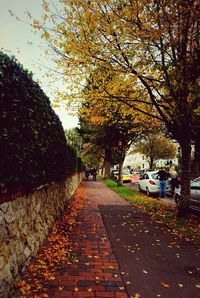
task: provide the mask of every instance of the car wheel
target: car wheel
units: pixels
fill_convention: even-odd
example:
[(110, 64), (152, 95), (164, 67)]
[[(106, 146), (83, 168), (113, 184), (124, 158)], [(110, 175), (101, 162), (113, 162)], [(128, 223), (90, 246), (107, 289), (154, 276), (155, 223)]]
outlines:
[(181, 207), (182, 203), (182, 199), (181, 199), (180, 195), (176, 194), (175, 197), (175, 202), (178, 208)]
[(147, 196), (150, 196), (151, 194), (147, 186), (146, 191)]

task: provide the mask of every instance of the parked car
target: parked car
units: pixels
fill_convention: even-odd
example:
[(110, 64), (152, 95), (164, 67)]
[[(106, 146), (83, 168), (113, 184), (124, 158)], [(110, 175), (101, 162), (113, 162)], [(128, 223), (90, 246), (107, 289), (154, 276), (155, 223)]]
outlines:
[(140, 172), (140, 179), (142, 177), (144, 173), (149, 172), (153, 172), (151, 171), (156, 172), (155, 170), (147, 169), (143, 169), (141, 170), (140, 170), (139, 174)]
[[(190, 193), (190, 209), (197, 211), (200, 211), (200, 177), (199, 177), (195, 179), (191, 182)], [(181, 204), (181, 198), (180, 196), (181, 188), (180, 185), (178, 189), (177, 187), (175, 190), (174, 196), (175, 200), (178, 208)]]
[[(125, 182), (131, 182), (131, 176), (132, 176), (129, 171), (122, 171), (122, 181)], [(119, 173), (117, 176), (117, 181), (119, 178)]]
[[(147, 192), (145, 193), (149, 196), (152, 194), (158, 194), (159, 192), (159, 176), (158, 171), (145, 171), (142, 176), (139, 180), (138, 186), (139, 184), (139, 190), (142, 191)], [(170, 177), (167, 181), (166, 190), (167, 193), (171, 191), (171, 186), (170, 179), (171, 181)]]

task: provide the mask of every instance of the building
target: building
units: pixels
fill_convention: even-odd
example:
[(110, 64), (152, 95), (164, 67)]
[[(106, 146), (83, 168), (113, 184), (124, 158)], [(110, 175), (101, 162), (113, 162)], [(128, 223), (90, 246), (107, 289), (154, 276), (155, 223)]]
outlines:
[[(147, 159), (144, 155), (140, 153), (128, 153), (124, 161), (124, 168), (137, 169), (141, 170), (145, 169), (149, 169), (149, 163)], [(165, 167), (171, 165), (173, 165), (178, 166), (179, 164), (178, 156), (180, 155), (180, 148), (178, 144), (177, 145), (177, 157), (171, 160), (162, 159), (158, 160), (157, 159), (156, 166), (158, 168)], [(133, 150), (131, 148), (130, 152)]]

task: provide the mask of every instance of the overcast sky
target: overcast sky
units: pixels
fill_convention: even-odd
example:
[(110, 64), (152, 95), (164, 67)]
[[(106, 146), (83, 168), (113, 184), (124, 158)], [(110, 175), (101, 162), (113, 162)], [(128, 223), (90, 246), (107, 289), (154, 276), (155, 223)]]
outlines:
[[(59, 85), (59, 80), (52, 84), (44, 75), (46, 71), (44, 66), (54, 68), (52, 61), (43, 55), (43, 50), (46, 46), (45, 41), (41, 39), (39, 34), (35, 34), (28, 22), (25, 11), (29, 11), (35, 19), (39, 19), (43, 12), (42, 7), (42, 0), (0, 0), (0, 49), (10, 55), (14, 55), (21, 64), (27, 69), (28, 69), (34, 73), (34, 79), (42, 81), (40, 84), (45, 93), (49, 96), (50, 100), (53, 100), (54, 91)], [(78, 121), (77, 117), (70, 117), (65, 109), (55, 109), (55, 110), (63, 124), (64, 128), (68, 129), (77, 126)], [(23, 21), (17, 21), (15, 16), (19, 17)], [(11, 17), (9, 10), (16, 15)], [(32, 42), (32, 45), (28, 44)]]

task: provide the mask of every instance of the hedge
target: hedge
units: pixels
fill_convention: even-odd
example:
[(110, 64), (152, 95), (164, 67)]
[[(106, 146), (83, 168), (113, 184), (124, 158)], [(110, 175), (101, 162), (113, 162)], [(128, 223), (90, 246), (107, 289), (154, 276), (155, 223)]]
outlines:
[(42, 184), (64, 180), (68, 174), (77, 170), (77, 160), (75, 152), (70, 146), (66, 144), (66, 138), (60, 120), (51, 107), (50, 102), (48, 98), (37, 83), (33, 79), (31, 73), (26, 70), (18, 63), (14, 57), (10, 57), (0, 51), (0, 108), (2, 117), (0, 121), (1, 128), (0, 135), (0, 146), (1, 150), (0, 167), (0, 181), (1, 193), (6, 192), (12, 192), (21, 189), (28, 191)]

